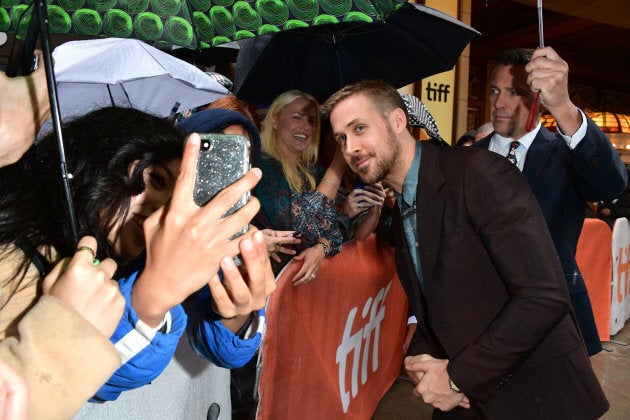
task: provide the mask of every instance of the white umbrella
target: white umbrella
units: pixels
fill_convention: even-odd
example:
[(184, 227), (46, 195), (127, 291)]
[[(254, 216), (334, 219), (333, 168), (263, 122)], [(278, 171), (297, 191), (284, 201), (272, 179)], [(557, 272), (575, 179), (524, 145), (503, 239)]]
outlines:
[(168, 117), (177, 110), (182, 111), (209, 103), (229, 93), (227, 89), (210, 76), (191, 64), (172, 56), (136, 39), (107, 38), (101, 39), (67, 42), (56, 48), (53, 53), (55, 75), (61, 116), (66, 118), (81, 115), (95, 109), (113, 105), (138, 109), (162, 117)]

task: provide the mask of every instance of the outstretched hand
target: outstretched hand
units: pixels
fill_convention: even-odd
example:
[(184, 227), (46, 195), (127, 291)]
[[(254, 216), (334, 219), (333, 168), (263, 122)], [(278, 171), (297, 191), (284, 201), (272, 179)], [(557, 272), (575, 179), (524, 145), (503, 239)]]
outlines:
[(302, 243), (300, 239), (293, 236), (296, 231), (278, 231), (270, 229), (263, 229), (262, 232), (264, 236), (267, 248), (267, 252), (269, 253), (269, 257), (273, 259), (277, 262), (282, 262), (278, 254), (282, 253), (290, 255), (295, 255), (296, 251), (285, 246), (286, 245)]
[(191, 294), (207, 284), (219, 269), (219, 262), (225, 257), (232, 258), (240, 252), (239, 247), (240, 238), (231, 239), (243, 226), (247, 226), (259, 209), (259, 201), (252, 196), (246, 205), (228, 216), (222, 217), (243, 195), (257, 184), (261, 177), (261, 171), (255, 167), (242, 178), (223, 190), (202, 208), (193, 201), (193, 194), (200, 143), (199, 134), (192, 134), (185, 144), (181, 167), (171, 202), (151, 215), (143, 224), (147, 247), (147, 256), (146, 267), (134, 285), (132, 296), (132, 303), (140, 318), (148, 325), (153, 327), (159, 325), (167, 311), (179, 304)]
[(303, 264), (293, 278), (292, 282), (294, 286), (304, 285), (316, 279), (318, 273), (324, 260), (325, 256), (324, 248), (320, 244), (316, 244), (313, 246), (305, 249), (298, 255), (293, 258), (295, 260), (303, 261)]
[(72, 259), (66, 258), (59, 262), (45, 278), (42, 285), (43, 293), (53, 296), (71, 306), (105, 336), (109, 338), (114, 332), (122, 316), (125, 305), (125, 300), (119, 290), (117, 282), (112, 279), (117, 267), (116, 263), (111, 259), (106, 259), (94, 266), (94, 257), (97, 250), (97, 241), (92, 237), (84, 237), (78, 242), (77, 249)]

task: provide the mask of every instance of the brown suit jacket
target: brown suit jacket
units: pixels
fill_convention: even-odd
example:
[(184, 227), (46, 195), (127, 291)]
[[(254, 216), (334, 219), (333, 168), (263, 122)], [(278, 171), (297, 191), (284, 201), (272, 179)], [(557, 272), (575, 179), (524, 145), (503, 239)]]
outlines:
[(418, 234), (424, 287), (421, 291), (403, 234), (399, 212), (395, 212), (394, 229), (398, 273), (419, 323), (408, 353), (412, 355), (425, 353), (450, 360), (448, 370), (452, 380), (472, 400), (473, 408), (461, 413), (479, 418), (597, 418), (607, 410), (608, 403), (593, 372), (581, 337), (576, 328), (561, 265), (538, 204), (522, 174), (502, 156), (483, 150), (468, 148), (437, 148), (429, 144), (423, 144), (417, 191)]

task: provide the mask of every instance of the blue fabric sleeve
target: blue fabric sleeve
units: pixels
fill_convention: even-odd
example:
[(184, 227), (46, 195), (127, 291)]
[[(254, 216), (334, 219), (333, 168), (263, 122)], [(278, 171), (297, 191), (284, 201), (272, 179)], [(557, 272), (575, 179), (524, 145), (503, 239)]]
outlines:
[(185, 329), (187, 317), (181, 305), (176, 306), (170, 310), (171, 320), (170, 330), (165, 333), (157, 331), (153, 337), (148, 337), (135, 328), (139, 318), (131, 304), (131, 290), (140, 272), (136, 271), (129, 276), (118, 281), (120, 290), (126, 301), (126, 308), (114, 334), (110, 339), (121, 355), (124, 364), (115, 372), (90, 401), (95, 402), (101, 402), (115, 400), (124, 391), (140, 387), (149, 383), (157, 377), (165, 368), (173, 356), (179, 341)]
[(249, 339), (243, 339), (224, 326), (219, 316), (212, 310), (211, 303), (210, 287), (206, 286), (188, 298), (183, 304), (188, 317), (188, 323), (187, 330), (191, 347), (201, 356), (218, 366), (230, 369), (243, 366), (252, 358), (261, 344), (265, 326), (265, 313), (263, 308), (258, 312), (257, 323), (258, 327)]

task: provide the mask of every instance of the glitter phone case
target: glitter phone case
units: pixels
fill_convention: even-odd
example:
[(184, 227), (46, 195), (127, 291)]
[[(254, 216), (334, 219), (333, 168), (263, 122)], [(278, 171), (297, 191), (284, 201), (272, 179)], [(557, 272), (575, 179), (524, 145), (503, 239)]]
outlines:
[[(204, 206), (223, 189), (244, 176), (250, 170), (250, 163), (249, 159), (250, 151), (249, 141), (245, 136), (232, 134), (211, 133), (209, 134), (200, 134), (201, 140), (200, 152), (197, 165), (197, 171), (194, 192), (194, 201), (200, 206)], [(250, 195), (249, 191), (225, 213), (223, 217), (233, 213), (248, 202)], [(247, 225), (234, 236), (235, 237), (247, 232)]]

